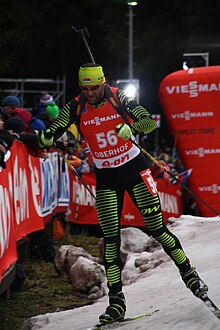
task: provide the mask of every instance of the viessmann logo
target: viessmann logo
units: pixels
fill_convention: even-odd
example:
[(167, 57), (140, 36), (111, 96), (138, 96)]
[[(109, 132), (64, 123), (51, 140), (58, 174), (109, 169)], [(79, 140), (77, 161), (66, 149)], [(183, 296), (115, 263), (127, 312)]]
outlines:
[(172, 119), (184, 119), (186, 121), (190, 121), (191, 119), (207, 117), (213, 117), (214, 115), (214, 113), (212, 112), (192, 112), (187, 110), (181, 113), (177, 113), (171, 114)]
[(185, 154), (188, 156), (196, 156), (200, 157), (200, 158), (205, 156), (207, 155), (220, 154), (220, 150), (219, 148), (215, 148), (207, 149), (209, 148), (200, 147), (200, 148), (188, 150), (185, 150)]
[(216, 184), (211, 184), (213, 185), (205, 186), (199, 186), (199, 190), (202, 192), (211, 192), (213, 194), (218, 194), (216, 193), (220, 192), (220, 185)]
[(94, 125), (98, 126), (103, 122), (105, 122), (113, 120), (119, 118), (120, 116), (119, 114), (115, 114), (113, 115), (102, 117), (97, 117), (99, 116), (93, 117), (95, 118), (90, 120), (84, 121), (83, 122), (84, 126)]
[(173, 94), (189, 94), (189, 97), (198, 97), (199, 93), (219, 92), (220, 90), (220, 82), (218, 83), (210, 83), (200, 84), (196, 81), (190, 81), (188, 84), (184, 85), (180, 85), (166, 86), (165, 88), (168, 94), (172, 95)]

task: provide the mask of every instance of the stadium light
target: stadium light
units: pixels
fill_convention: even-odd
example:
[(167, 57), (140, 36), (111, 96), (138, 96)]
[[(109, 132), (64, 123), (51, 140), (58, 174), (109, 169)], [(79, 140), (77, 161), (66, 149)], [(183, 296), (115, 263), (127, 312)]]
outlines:
[(134, 97), (139, 103), (139, 79), (131, 79), (133, 80), (127, 79), (119, 79), (115, 81), (115, 84), (117, 88), (121, 89), (125, 92), (126, 96), (130, 97)]
[(128, 1), (128, 5), (133, 6), (139, 5), (138, 4), (138, 2), (136, 1)]
[(125, 91), (126, 96), (131, 97), (136, 97), (137, 89), (135, 85), (133, 84), (128, 84), (125, 88), (124, 93)]

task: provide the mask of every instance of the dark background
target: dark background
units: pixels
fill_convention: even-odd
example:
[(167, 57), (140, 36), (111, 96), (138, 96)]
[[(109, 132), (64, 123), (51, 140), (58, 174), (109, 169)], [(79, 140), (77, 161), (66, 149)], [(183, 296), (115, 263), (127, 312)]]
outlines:
[[(79, 65), (91, 61), (83, 41), (71, 27), (71, 25), (78, 29), (87, 28), (90, 35), (88, 42), (96, 62), (102, 65), (110, 82), (116, 79), (128, 79), (128, 6), (126, 0), (47, 0), (43, 1), (7, 0), (1, 0), (0, 41), (0, 78), (53, 78), (66, 76), (67, 101), (78, 93), (77, 77)], [(140, 101), (152, 113), (162, 113), (158, 98), (158, 88), (162, 79), (171, 72), (182, 69), (183, 53), (192, 52), (209, 52), (210, 59), (209, 65), (219, 65), (220, 45), (220, 1), (188, 0), (184, 1), (176, 0), (141, 0), (137, 6), (133, 7), (134, 41), (134, 78), (140, 79)]]

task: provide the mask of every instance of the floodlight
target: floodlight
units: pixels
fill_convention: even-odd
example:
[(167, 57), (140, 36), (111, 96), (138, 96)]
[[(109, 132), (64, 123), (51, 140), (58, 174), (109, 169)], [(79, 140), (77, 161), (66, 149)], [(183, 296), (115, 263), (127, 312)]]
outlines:
[(126, 86), (124, 90), (126, 95), (126, 96), (131, 97), (136, 97), (137, 91), (137, 89), (135, 85), (134, 84), (130, 84)]

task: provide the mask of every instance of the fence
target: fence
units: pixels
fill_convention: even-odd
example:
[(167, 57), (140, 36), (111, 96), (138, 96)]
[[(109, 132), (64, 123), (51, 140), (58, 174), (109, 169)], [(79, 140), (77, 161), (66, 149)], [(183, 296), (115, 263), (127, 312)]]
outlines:
[(23, 79), (9, 78), (10, 79), (0, 78), (0, 92), (3, 98), (6, 94), (9, 95), (13, 94), (18, 97), (21, 101), (21, 106), (27, 109), (31, 110), (39, 97), (42, 91), (46, 91), (53, 96), (54, 100), (60, 105), (64, 104), (66, 100), (66, 77), (65, 76), (61, 79), (58, 77), (55, 79), (27, 78)]

